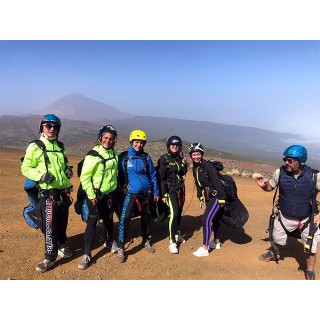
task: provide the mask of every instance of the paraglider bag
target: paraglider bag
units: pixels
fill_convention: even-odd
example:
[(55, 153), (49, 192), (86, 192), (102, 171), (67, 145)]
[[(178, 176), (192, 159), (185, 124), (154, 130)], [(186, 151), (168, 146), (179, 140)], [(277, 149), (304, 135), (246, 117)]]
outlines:
[(29, 179), (27, 178), (24, 185), (24, 190), (26, 191), (30, 204), (23, 209), (23, 216), (28, 225), (36, 229), (40, 229), (42, 232), (43, 221), (43, 217), (42, 213), (41, 204), (39, 200), (39, 187), (37, 182)]
[(85, 198), (79, 199), (75, 202), (74, 206), (75, 212), (81, 216), (82, 221), (87, 222), (91, 214), (98, 214), (97, 210), (97, 206), (94, 206), (91, 202), (86, 196)]
[(221, 217), (222, 221), (229, 226), (237, 229), (242, 228), (249, 218), (249, 214), (248, 211), (244, 205), (240, 200), (241, 199), (235, 199), (235, 200), (228, 202), (223, 208), (223, 213)]

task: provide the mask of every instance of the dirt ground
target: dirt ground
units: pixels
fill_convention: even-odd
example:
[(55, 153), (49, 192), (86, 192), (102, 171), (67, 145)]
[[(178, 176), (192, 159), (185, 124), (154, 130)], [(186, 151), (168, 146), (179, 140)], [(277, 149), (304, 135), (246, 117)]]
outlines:
[[(85, 223), (81, 221), (80, 216), (76, 214), (72, 205), (70, 209), (68, 232), (68, 244), (74, 251), (74, 257), (70, 259), (58, 259), (55, 267), (44, 273), (40, 273), (35, 270), (36, 264), (43, 260), (44, 246), (43, 236), (40, 231), (33, 229), (27, 225), (22, 216), (23, 207), (29, 203), (23, 188), (24, 178), (20, 171), (20, 157), (24, 155), (24, 150), (1, 149), (0, 160), (0, 174), (1, 178), (0, 187), (1, 196), (0, 203), (0, 279), (25, 280), (82, 280), (86, 279), (91, 280), (251, 280), (304, 280), (305, 261), (301, 242), (296, 239), (289, 239), (288, 246), (282, 251), (283, 259), (278, 264), (274, 262), (266, 263), (259, 261), (258, 256), (269, 248), (268, 235), (265, 231), (271, 211), (273, 193), (266, 193), (261, 190), (253, 179), (238, 177), (234, 177), (237, 184), (239, 197), (247, 208), (251, 217), (241, 231), (223, 225), (222, 249), (212, 251), (209, 257), (198, 258), (191, 253), (202, 244), (201, 211), (196, 197), (191, 172), (188, 173), (186, 180), (186, 202), (182, 220), (182, 230), (187, 241), (180, 246), (180, 253), (176, 255), (168, 253), (168, 219), (160, 223), (151, 225), (152, 242), (156, 251), (153, 255), (140, 248), (140, 222), (138, 217), (131, 222), (129, 237), (131, 241), (126, 244), (127, 260), (123, 264), (118, 263), (116, 255), (104, 248), (103, 243), (102, 228), (99, 227), (95, 246), (93, 252), (94, 264), (86, 270), (78, 270), (77, 265), (83, 253)], [(74, 186), (73, 198), (75, 198), (79, 182), (78, 178), (74, 177), (72, 181)], [(75, 167), (81, 157), (69, 156), (69, 160)], [(115, 230), (117, 233), (118, 221), (115, 216)], [(316, 269), (320, 277), (318, 260)]]

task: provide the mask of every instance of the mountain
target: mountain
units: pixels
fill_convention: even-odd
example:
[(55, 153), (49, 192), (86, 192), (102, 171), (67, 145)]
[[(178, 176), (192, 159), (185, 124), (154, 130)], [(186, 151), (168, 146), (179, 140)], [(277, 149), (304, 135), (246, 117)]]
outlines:
[(280, 164), (283, 150), (288, 146), (294, 144), (303, 144), (308, 150), (308, 163), (314, 167), (320, 170), (320, 144), (312, 145), (304, 142), (298, 134), (283, 133), (256, 128), (234, 125), (228, 125), (204, 121), (200, 121), (155, 117), (136, 116), (119, 111), (112, 107), (80, 95), (72, 94), (61, 99), (44, 109), (34, 112), (38, 116), (0, 116), (0, 123), (1, 132), (0, 141), (0, 147), (24, 147), (32, 140), (38, 138), (38, 126), (40, 114), (53, 113), (59, 116), (62, 121), (62, 127), (59, 138), (67, 145), (72, 147), (94, 141), (97, 137), (97, 133), (100, 127), (109, 123), (113, 124), (117, 129), (119, 136), (128, 137), (131, 131), (135, 129), (140, 129), (145, 131), (149, 140), (164, 140), (172, 135), (179, 135), (186, 142), (200, 142), (207, 148), (231, 154), (254, 161)]
[(127, 119), (132, 117), (133, 115), (119, 111), (113, 107), (98, 101), (91, 99), (79, 94), (70, 94), (62, 98), (45, 108), (33, 111), (31, 114), (36, 115), (41, 115), (49, 113), (55, 114), (63, 119), (81, 120), (88, 121), (98, 121), (102, 119), (111, 120)]

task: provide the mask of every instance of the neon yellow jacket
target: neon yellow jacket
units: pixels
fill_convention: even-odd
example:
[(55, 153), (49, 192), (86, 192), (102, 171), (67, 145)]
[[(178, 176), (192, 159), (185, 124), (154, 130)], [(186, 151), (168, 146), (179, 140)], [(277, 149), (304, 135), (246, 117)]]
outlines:
[(47, 153), (49, 159), (48, 168), (48, 172), (54, 176), (54, 179), (52, 183), (48, 184), (46, 182), (40, 181), (41, 177), (47, 172), (45, 160), (43, 151), (38, 147), (36, 143), (30, 143), (26, 150), (23, 163), (22, 162), (21, 171), (23, 175), (32, 180), (37, 181), (41, 189), (65, 189), (71, 187), (70, 180), (66, 177), (65, 170), (69, 164), (65, 162), (64, 154), (56, 141), (51, 141), (41, 136), (40, 140), (45, 144)]
[(109, 193), (113, 191), (117, 188), (118, 162), (118, 155), (117, 151), (112, 148), (107, 150), (100, 145), (94, 147), (93, 150), (96, 150), (103, 158), (108, 160), (105, 163), (105, 170), (101, 159), (96, 156), (88, 155), (85, 157), (81, 173), (80, 180), (81, 184), (89, 199), (93, 199), (96, 198), (95, 189), (99, 189), (103, 193)]

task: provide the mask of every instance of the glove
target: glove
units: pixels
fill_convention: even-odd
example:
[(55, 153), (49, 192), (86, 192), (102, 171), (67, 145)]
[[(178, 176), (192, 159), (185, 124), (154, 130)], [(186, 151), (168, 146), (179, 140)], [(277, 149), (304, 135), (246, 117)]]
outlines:
[(73, 175), (72, 167), (67, 167), (65, 170), (66, 177), (69, 179), (70, 179), (74, 176)]
[(53, 175), (49, 173), (45, 173), (41, 178), (40, 180), (47, 183), (48, 184), (52, 183), (54, 179), (54, 176)]

